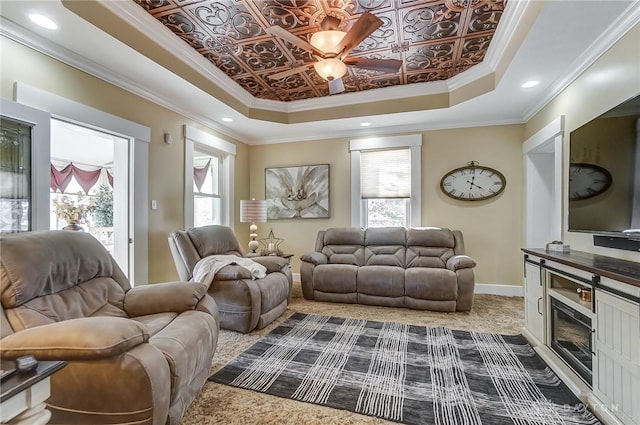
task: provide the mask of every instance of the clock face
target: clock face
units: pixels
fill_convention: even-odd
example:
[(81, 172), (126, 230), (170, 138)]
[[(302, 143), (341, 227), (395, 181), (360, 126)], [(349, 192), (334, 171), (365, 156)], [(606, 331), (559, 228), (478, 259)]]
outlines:
[(440, 183), (441, 190), (448, 196), (455, 199), (469, 201), (473, 201), (484, 200), (496, 196), (502, 192), (506, 185), (506, 180), (503, 174), (496, 170), (491, 168), (475, 165), (469, 165), (451, 171), (444, 175)]
[(608, 170), (598, 165), (583, 163), (572, 163), (569, 168), (569, 200), (582, 200), (591, 198), (604, 192), (611, 186), (612, 178)]

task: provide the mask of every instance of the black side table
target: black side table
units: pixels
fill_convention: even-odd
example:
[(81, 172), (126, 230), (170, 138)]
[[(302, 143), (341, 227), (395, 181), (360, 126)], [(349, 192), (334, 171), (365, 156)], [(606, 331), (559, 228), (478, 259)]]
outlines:
[[(0, 382), (0, 424), (19, 424), (42, 425), (48, 422), (52, 414), (47, 410), (44, 402), (50, 395), (50, 376), (57, 371), (64, 367), (67, 363), (63, 361), (40, 361), (36, 369), (32, 372), (21, 374), (15, 373)], [(2, 361), (0, 365), (4, 371), (15, 368), (15, 361)]]

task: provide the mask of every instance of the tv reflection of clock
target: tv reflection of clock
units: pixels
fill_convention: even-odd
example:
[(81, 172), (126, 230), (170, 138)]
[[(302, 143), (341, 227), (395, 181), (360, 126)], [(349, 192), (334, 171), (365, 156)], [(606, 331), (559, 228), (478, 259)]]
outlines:
[(591, 198), (604, 192), (612, 185), (612, 177), (609, 171), (602, 167), (594, 164), (582, 163), (571, 163), (569, 167), (569, 201), (582, 200)]

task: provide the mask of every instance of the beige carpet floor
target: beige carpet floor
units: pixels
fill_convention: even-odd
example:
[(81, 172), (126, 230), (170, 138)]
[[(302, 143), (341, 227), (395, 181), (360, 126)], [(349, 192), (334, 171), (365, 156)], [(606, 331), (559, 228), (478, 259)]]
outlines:
[[(261, 337), (279, 325), (295, 312), (357, 318), (380, 321), (388, 321), (427, 326), (445, 326), (452, 329), (481, 331), (502, 334), (520, 334), (524, 321), (524, 298), (487, 295), (476, 295), (472, 311), (468, 313), (440, 313), (394, 308), (318, 302), (303, 300), (299, 285), (295, 285), (291, 304), (283, 316), (265, 328), (246, 335), (230, 331), (221, 331), (211, 370), (212, 374), (249, 347)], [(285, 425), (320, 424), (324, 425), (333, 424), (347, 425), (364, 424), (393, 424), (391, 422), (350, 412), (282, 398), (232, 387), (208, 381), (183, 418), (182, 425), (199, 425), (220, 424), (231, 425), (272, 424)]]

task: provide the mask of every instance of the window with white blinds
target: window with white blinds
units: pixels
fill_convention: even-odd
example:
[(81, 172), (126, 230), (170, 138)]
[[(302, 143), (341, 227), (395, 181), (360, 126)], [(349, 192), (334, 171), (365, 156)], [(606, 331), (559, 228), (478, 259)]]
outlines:
[(411, 157), (409, 148), (395, 149), (365, 151), (361, 151), (360, 162), (361, 199), (385, 199), (410, 198), (411, 194)]
[(421, 154), (422, 136), (418, 134), (350, 140), (349, 147), (351, 158), (351, 226), (358, 227), (404, 226), (421, 227), (421, 173), (422, 163)]

